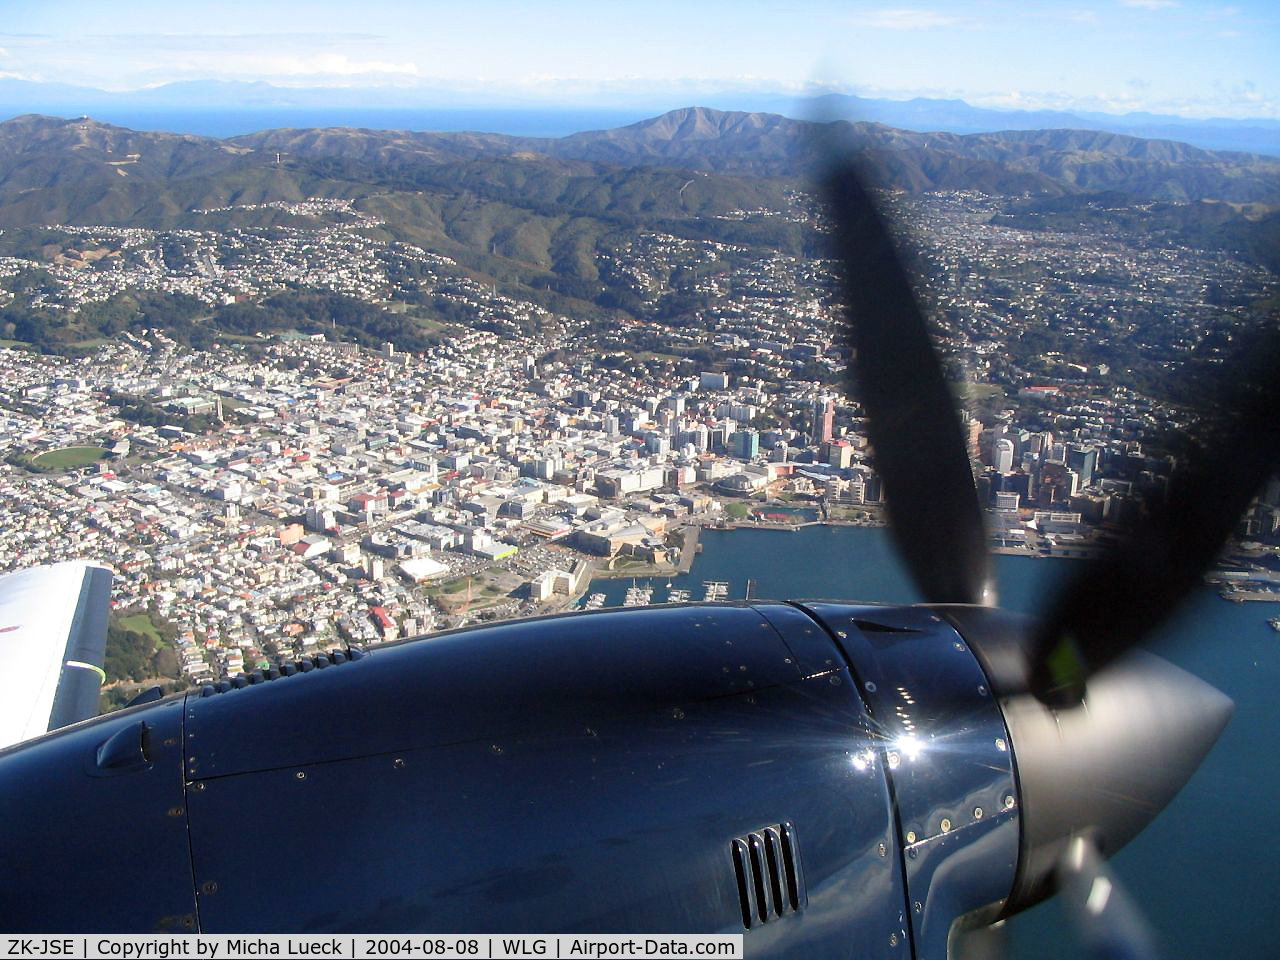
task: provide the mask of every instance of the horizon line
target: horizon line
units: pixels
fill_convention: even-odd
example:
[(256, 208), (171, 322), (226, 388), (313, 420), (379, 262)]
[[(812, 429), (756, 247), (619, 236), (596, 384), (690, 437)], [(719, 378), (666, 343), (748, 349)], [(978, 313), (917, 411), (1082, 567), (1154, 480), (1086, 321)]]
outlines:
[[(87, 106), (194, 112), (227, 111), (283, 112), (292, 110), (431, 111), (569, 111), (616, 112), (655, 111), (659, 114), (695, 106), (738, 112), (778, 113), (786, 101), (796, 105), (830, 96), (879, 103), (903, 105), (918, 101), (940, 104), (960, 104), (970, 109), (1012, 116), (1045, 113), (1068, 116), (1149, 117), (1194, 122), (1226, 121), (1280, 123), (1280, 111), (1243, 114), (1219, 110), (1157, 105), (1036, 102), (1034, 94), (980, 94), (931, 91), (864, 91), (813, 84), (793, 89), (780, 86), (745, 87), (726, 79), (718, 89), (712, 81), (702, 80), (703, 90), (661, 91), (645, 96), (651, 85), (608, 89), (602, 83), (594, 94), (535, 92), (528, 87), (512, 86), (480, 90), (473, 86), (449, 86), (420, 83), (412, 85), (377, 85), (329, 84), (283, 85), (262, 79), (192, 78), (121, 89), (31, 79), (0, 73), (0, 92), (7, 83), (33, 88), (25, 93), (35, 98), (44, 87), (53, 103), (34, 102), (25, 112), (37, 112), (79, 92), (103, 99)], [(352, 104), (338, 102), (296, 103), (211, 102), (195, 104), (147, 103), (147, 97), (170, 88), (197, 87), (263, 88), (280, 93), (283, 97), (331, 94), (337, 99), (364, 94), (380, 94), (383, 102)], [(718, 107), (709, 101), (755, 97), (775, 102), (760, 107)], [(997, 97), (1027, 97), (1027, 102), (1017, 104), (984, 102)], [(684, 93), (690, 97), (674, 107), (661, 103)]]

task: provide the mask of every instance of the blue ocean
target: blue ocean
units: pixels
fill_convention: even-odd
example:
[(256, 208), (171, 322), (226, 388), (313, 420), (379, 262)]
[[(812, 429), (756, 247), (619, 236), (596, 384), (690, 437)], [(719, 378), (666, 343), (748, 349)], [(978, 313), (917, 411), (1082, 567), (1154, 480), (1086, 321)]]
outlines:
[[(654, 115), (654, 110), (482, 108), (318, 108), (151, 109), (126, 106), (88, 106), (87, 111), (96, 120), (141, 131), (182, 133), (221, 138), (232, 137), (269, 129), (342, 127), (437, 132), (487, 132), (530, 137), (560, 137), (580, 131), (610, 129), (634, 123)], [(0, 104), (0, 120), (24, 113), (42, 113), (68, 117), (78, 112), (63, 105)]]
[[(1280, 727), (1280, 637), (1265, 621), (1280, 614), (1280, 604), (1228, 603), (1205, 585), (1147, 646), (1226, 692), (1236, 702), (1236, 714), (1203, 766), (1168, 809), (1113, 860), (1116, 872), (1142, 906), (1157, 935), (1165, 958), (1259, 960), (1280, 956), (1280, 944), (1274, 929), (1280, 901), (1280, 836), (1273, 821), (1280, 816), (1280, 763), (1273, 752)], [(669, 587), (689, 589), (694, 600), (703, 598), (703, 581), (727, 581), (729, 599), (742, 599), (751, 578), (753, 598), (836, 599), (897, 603), (920, 601), (895, 552), (887, 530), (872, 528), (813, 526), (792, 532), (754, 530), (702, 531), (702, 549), (689, 574), (650, 581), (654, 602), (665, 601)], [(1034, 613), (1078, 561), (1002, 556), (996, 558), (1002, 606)], [(1015, 957), (1021, 960), (1078, 960), (1080, 947), (1059, 906), (1052, 900), (1010, 922)], [(620, 605), (632, 579), (594, 582), (589, 592), (605, 592), (608, 605)]]

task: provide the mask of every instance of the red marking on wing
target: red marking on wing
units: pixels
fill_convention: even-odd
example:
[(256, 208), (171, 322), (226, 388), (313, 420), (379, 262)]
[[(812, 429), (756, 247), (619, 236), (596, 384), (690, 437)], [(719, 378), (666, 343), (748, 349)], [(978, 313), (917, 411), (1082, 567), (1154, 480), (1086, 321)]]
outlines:
[(19, 625), (15, 625), (11, 626), (0, 628), (0, 633), (3, 633), (13, 631), (19, 629)]

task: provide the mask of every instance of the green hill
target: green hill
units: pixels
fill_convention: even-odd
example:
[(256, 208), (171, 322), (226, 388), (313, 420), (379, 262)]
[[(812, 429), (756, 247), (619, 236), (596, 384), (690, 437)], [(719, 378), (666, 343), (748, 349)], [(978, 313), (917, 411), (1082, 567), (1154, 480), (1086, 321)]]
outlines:
[[(24, 116), (0, 124), (0, 254), (46, 263), (73, 258), (80, 269), (98, 269), (121, 245), (109, 238), (88, 254), (66, 254), (67, 238), (53, 224), (223, 232), (317, 227), (334, 221), (325, 212), (275, 206), (315, 198), (346, 199), (369, 221), (354, 228), (367, 239), (410, 243), (455, 261), (463, 275), (557, 311), (596, 314), (678, 309), (684, 301), (642, 306), (626, 280), (601, 267), (609, 254), (647, 232), (734, 245), (733, 257), (820, 253), (822, 236), (788, 216), (743, 217), (743, 210), (784, 214), (821, 164), (816, 137), (830, 149), (858, 150), (881, 185), (909, 192), (974, 191), (1004, 198), (1003, 222), (1033, 230), (1084, 224), (1140, 231), (1190, 245), (1233, 251), (1276, 270), (1276, 208), (1280, 206), (1280, 160), (1092, 131), (1050, 130), (968, 135), (914, 133), (871, 123), (817, 125), (776, 116), (689, 108), (617, 129), (552, 139), (348, 129), (272, 130), (227, 140), (134, 131), (90, 120)], [(0, 279), (13, 298), (0, 315), (0, 334), (54, 348), (135, 327), (159, 325), (195, 339), (210, 336), (210, 326), (241, 334), (274, 329), (309, 329), (310, 314), (349, 317), (344, 327), (363, 342), (381, 337), (419, 348), (431, 332), (373, 307), (313, 299), (329, 295), (305, 289), (215, 309), (188, 298), (127, 291), (73, 313), (25, 310), (50, 283), (39, 269)], [(448, 320), (453, 307), (408, 293), (406, 299), (437, 320)], [(172, 234), (158, 245), (167, 265), (192, 263)], [(258, 239), (268, 246), (279, 237), (263, 232)]]

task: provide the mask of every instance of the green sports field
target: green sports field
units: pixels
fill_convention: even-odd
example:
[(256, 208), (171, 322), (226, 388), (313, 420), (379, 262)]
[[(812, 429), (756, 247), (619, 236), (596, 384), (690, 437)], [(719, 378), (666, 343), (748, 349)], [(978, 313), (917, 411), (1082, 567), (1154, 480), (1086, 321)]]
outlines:
[(51, 450), (32, 459), (33, 466), (56, 469), (62, 469), (82, 467), (98, 462), (108, 456), (108, 451), (100, 447), (84, 446), (78, 446)]

